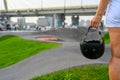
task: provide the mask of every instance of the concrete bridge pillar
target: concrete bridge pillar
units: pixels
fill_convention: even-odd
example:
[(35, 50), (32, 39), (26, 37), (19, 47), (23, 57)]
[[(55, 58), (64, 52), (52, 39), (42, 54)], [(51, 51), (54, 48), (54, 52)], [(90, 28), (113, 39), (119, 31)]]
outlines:
[(54, 27), (58, 27), (62, 26), (63, 23), (65, 19), (65, 15), (63, 14), (55, 14), (53, 15), (54, 23)]
[(11, 18), (12, 17), (1, 17), (1, 19), (5, 21), (5, 24), (4, 25), (10, 22)]
[(6, 18), (8, 21), (8, 23), (11, 19), (11, 17), (6, 17)]
[(79, 24), (79, 15), (75, 16), (74, 15), (71, 17), (72, 21), (72, 26), (78, 26)]

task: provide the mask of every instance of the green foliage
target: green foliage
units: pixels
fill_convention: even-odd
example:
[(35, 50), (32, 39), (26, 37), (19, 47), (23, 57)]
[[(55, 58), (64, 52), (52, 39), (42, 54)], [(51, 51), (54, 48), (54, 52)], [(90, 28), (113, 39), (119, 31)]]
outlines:
[(1, 41), (12, 38), (12, 37), (16, 37), (13, 35), (8, 35), (6, 36), (2, 36), (0, 37), (0, 41)]
[(72, 80), (72, 74), (67, 73), (64, 78), (64, 80)]
[(53, 48), (59, 46), (60, 46), (60, 44), (47, 42), (43, 42), (28, 40), (23, 39), (19, 37), (11, 35), (6, 35), (8, 36), (4, 36), (0, 37), (0, 68), (3, 68), (16, 63), (31, 56), (36, 54), (42, 51)]
[(104, 38), (106, 44), (110, 43), (110, 41), (109, 32), (108, 32), (104, 35), (103, 39)]
[(104, 65), (106, 66), (101, 66), (93, 65), (95, 66), (90, 65), (88, 66), (80, 67), (70, 68), (72, 69), (63, 70), (51, 73), (36, 77), (35, 77), (30, 80), (109, 80), (108, 73), (108, 66)]

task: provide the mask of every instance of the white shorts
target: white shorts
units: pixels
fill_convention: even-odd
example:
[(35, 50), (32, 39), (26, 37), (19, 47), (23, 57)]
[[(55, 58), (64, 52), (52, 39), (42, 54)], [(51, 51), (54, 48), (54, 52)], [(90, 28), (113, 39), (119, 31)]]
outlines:
[(120, 19), (118, 19), (114, 18), (114, 20), (112, 17), (112, 19), (108, 17), (106, 17), (106, 25), (104, 26), (109, 27), (120, 27)]
[(105, 13), (106, 19), (106, 27), (120, 27), (120, 0), (110, 0), (110, 3), (107, 8), (106, 15)]

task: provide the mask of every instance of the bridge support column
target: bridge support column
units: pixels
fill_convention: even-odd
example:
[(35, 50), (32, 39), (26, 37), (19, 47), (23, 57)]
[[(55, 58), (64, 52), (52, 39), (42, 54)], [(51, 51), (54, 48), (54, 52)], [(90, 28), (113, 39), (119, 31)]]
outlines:
[(61, 27), (65, 19), (65, 15), (63, 14), (55, 14), (53, 15), (54, 23), (54, 27)]
[(3, 20), (5, 20), (5, 24), (4, 25), (8, 24), (9, 22), (10, 24), (11, 18), (12, 17), (2, 17)]
[(8, 21), (8, 22), (12, 19), (10, 17), (6, 17), (6, 18)]
[(79, 15), (75, 16), (74, 15), (70, 18), (72, 19), (72, 26), (79, 26)]
[[(24, 27), (25, 25), (25, 17), (19, 17), (17, 20), (18, 25), (21, 31)], [(28, 31), (30, 28), (29, 24), (27, 27)]]
[(0, 17), (0, 21), (2, 21), (2, 25), (5, 26), (6, 26), (6, 25), (8, 22), (7, 17), (2, 17), (4, 16)]

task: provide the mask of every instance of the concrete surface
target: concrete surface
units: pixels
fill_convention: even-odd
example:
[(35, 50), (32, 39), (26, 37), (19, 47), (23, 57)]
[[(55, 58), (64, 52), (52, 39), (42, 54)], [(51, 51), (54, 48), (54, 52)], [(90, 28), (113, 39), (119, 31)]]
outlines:
[[(108, 64), (111, 56), (110, 51), (110, 45), (106, 45), (105, 50), (105, 51), (104, 55), (100, 58), (95, 60), (91, 60), (84, 57), (83, 56), (80, 51), (79, 47), (79, 43), (78, 39), (69, 38), (65, 37), (67, 38), (63, 38), (68, 35), (66, 33), (64, 36), (60, 34), (61, 35), (54, 35), (54, 36), (58, 37), (64, 41), (59, 41), (59, 43), (62, 43), (62, 46), (58, 47), (57, 48), (42, 52), (43, 53), (38, 53), (38, 54), (33, 56), (18, 63), (3, 69), (0, 69), (0, 80), (27, 80), (33, 77), (41, 75), (55, 71), (72, 67), (77, 66), (88, 64)], [(12, 34), (20, 36), (23, 38), (27, 39), (36, 40), (37, 37), (44, 36), (52, 35), (54, 34), (47, 34), (39, 32), (0, 32), (1, 37), (3, 35)], [(71, 35), (73, 35), (73, 31), (72, 33)], [(70, 35), (70, 33), (68, 34)]]

